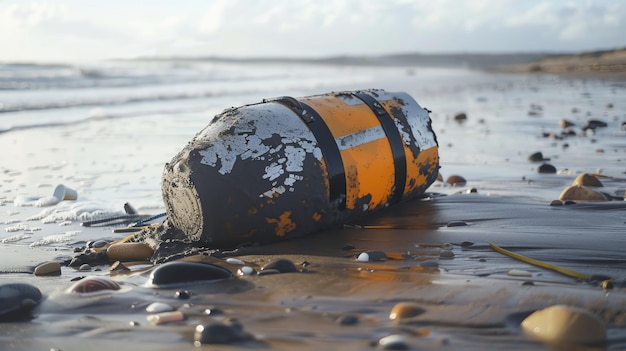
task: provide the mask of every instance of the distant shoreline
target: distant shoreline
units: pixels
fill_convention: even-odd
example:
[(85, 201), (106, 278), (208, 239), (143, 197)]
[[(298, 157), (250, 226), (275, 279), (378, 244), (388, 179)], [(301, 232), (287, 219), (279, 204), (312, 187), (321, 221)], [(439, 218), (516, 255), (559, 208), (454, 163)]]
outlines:
[(626, 48), (621, 49), (600, 51), (569, 55), (550, 56), (533, 62), (505, 65), (486, 69), (490, 72), (505, 73), (555, 74), (582, 77), (595, 77), (619, 79), (626, 79)]

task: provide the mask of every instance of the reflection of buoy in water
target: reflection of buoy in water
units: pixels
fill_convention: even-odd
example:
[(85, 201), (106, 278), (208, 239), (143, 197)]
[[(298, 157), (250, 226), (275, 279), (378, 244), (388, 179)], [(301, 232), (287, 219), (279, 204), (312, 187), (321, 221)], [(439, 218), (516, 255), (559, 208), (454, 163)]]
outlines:
[(437, 143), (428, 113), (406, 93), (391, 93), (381, 90), (369, 90), (358, 92), (343, 92), (299, 98), (284, 97), (226, 110), (212, 119), (208, 126), (198, 133), (165, 167), (162, 184), (163, 195), (170, 224), (184, 231), (189, 238), (212, 247), (231, 247), (247, 242), (266, 243), (330, 228), (406, 199), (419, 197), (436, 178), (439, 169)]

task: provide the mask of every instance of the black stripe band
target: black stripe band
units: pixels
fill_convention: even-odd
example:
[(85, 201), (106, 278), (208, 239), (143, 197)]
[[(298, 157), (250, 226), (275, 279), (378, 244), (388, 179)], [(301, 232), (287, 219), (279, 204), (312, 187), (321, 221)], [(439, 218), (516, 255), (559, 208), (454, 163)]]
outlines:
[(391, 205), (398, 202), (403, 198), (407, 171), (406, 166), (406, 158), (402, 139), (398, 130), (393, 120), (389, 114), (380, 104), (376, 99), (365, 93), (361, 92), (353, 94), (367, 105), (375, 114), (388, 139), (394, 161), (394, 189), (389, 202)]
[(329, 198), (331, 202), (340, 199), (338, 208), (341, 210), (345, 209), (346, 203), (346, 182), (344, 166), (340, 151), (330, 130), (321, 116), (310, 106), (302, 102), (290, 97), (282, 97), (273, 101), (280, 103), (290, 109), (307, 124), (314, 136), (321, 151), (326, 164), (329, 182)]

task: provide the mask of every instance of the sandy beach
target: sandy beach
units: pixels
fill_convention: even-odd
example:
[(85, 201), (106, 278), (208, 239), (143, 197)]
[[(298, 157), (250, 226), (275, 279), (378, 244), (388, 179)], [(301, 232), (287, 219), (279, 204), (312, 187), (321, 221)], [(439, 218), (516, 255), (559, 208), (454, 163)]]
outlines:
[[(45, 95), (44, 89), (23, 92), (23, 96), (0, 90), (4, 133), (0, 132), (0, 228), (0, 315), (20, 304), (9, 284), (26, 283), (42, 292), (41, 299), (31, 298), (32, 317), (12, 318), (0, 324), (0, 350), (70, 350), (90, 347), (95, 350), (250, 349), (312, 350), (331, 349), (354, 350), (469, 350), (502, 349), (616, 350), (626, 348), (626, 203), (623, 196), (626, 185), (626, 82), (619, 76), (565, 74), (545, 68), (517, 73), (488, 72), (449, 68), (292, 65), (286, 68), (260, 63), (225, 67), (248, 78), (246, 85), (239, 86), (235, 79), (158, 87), (65, 87)], [(85, 267), (68, 265), (92, 243), (124, 239), (128, 234), (113, 231), (126, 225), (83, 226), (84, 222), (124, 214), (125, 202), (147, 217), (165, 212), (161, 192), (162, 167), (221, 110), (281, 95), (298, 96), (375, 87), (409, 94), (430, 113), (439, 145), (441, 179), (430, 187), (425, 198), (397, 205), (344, 227), (272, 244), (228, 250), (180, 245), (151, 260), (122, 262), (129, 270), (111, 270), (111, 262), (89, 261)], [(585, 344), (569, 341), (550, 343), (532, 338), (520, 324), (536, 310), (561, 304), (582, 309), (601, 322), (606, 341)], [(157, 268), (181, 261), (202, 262), (226, 269), (233, 276), (193, 282), (156, 285)], [(582, 173), (593, 174), (604, 186), (595, 189), (606, 201), (559, 201), (560, 194)], [(117, 282), (119, 289), (84, 293), (67, 291), (83, 277), (94, 276)], [(580, 273), (588, 279), (575, 278), (495, 252), (490, 243), (519, 254)], [(59, 184), (77, 191), (78, 198), (44, 206)], [(135, 239), (157, 249), (154, 232), (163, 221), (162, 217)], [(33, 273), (42, 262), (60, 262), (60, 275), (38, 276)], [(277, 258), (291, 261), (295, 269), (282, 274), (265, 266)], [(147, 308), (157, 301), (177, 313), (167, 317)], [(390, 319), (390, 314), (400, 303), (408, 303), (403, 316)], [(453, 186), (445, 181), (453, 174), (466, 180)], [(215, 334), (197, 331), (197, 325), (217, 328)], [(554, 172), (538, 172), (544, 163), (554, 166)], [(193, 275), (182, 266), (173, 276)], [(542, 152), (542, 161), (528, 160), (535, 152)], [(214, 344), (215, 335), (231, 335)], [(88, 99), (108, 94), (107, 101)], [(81, 101), (69, 99), (72, 94), (81, 95)]]

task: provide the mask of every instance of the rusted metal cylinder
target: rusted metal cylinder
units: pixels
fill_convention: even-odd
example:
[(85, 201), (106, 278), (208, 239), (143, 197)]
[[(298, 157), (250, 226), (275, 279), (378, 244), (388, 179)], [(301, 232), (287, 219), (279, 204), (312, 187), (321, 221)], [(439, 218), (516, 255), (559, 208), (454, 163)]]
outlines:
[(393, 93), (382, 90), (333, 93), (300, 98), (282, 97), (227, 110), (216, 116), (165, 166), (162, 182), (162, 191), (170, 225), (183, 230), (190, 239), (212, 248), (230, 248), (246, 243), (266, 243), (320, 231), (348, 222), (401, 201), (421, 196), (436, 178), (439, 166), (437, 143), (428, 112), (406, 93)]

